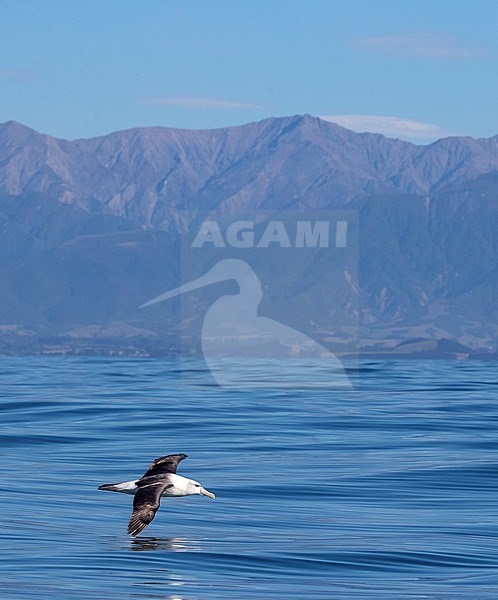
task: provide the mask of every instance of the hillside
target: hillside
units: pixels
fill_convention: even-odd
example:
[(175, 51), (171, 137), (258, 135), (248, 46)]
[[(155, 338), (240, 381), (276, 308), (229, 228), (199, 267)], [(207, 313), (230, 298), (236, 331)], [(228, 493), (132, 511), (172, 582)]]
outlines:
[[(345, 331), (334, 331), (348, 352), (351, 334), (350, 322), (357, 320), (362, 351), (376, 353), (447, 352), (452, 342), (461, 353), (496, 353), (498, 337), (498, 200), (498, 136), (486, 140), (455, 136), (424, 147), (374, 134), (358, 134), (310, 115), (270, 119), (238, 127), (197, 131), (162, 128), (137, 128), (87, 140), (61, 141), (11, 121), (0, 126), (0, 352), (109, 352), (148, 354), (177, 352), (179, 348), (178, 306), (174, 304), (162, 311), (139, 311), (138, 306), (154, 295), (179, 284), (182, 277), (178, 236), (182, 229), (182, 211), (236, 216), (248, 212), (340, 210), (359, 211), (358, 299), (351, 301), (351, 286), (339, 285), (333, 299), (340, 312)], [(328, 308), (321, 297), (309, 304), (316, 337), (326, 339)], [(305, 267), (296, 263), (296, 274)]]

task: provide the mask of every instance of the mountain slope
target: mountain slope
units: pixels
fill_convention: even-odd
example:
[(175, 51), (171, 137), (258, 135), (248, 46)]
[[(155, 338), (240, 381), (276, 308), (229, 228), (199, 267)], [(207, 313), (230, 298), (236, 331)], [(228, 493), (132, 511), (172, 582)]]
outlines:
[[(374, 134), (358, 134), (308, 115), (270, 119), (238, 127), (198, 131), (159, 128), (137, 128), (87, 140), (59, 140), (10, 121), (0, 126), (0, 337), (6, 350), (36, 339), (39, 345), (55, 339), (105, 338), (120, 347), (124, 338), (144, 338), (160, 346), (166, 334), (170, 350), (175, 346), (175, 306), (160, 319), (145, 316), (136, 307), (158, 290), (179, 283), (179, 211), (210, 211), (235, 216), (249, 210), (285, 210), (352, 209), (360, 212), (360, 318), (363, 345), (386, 349), (411, 338), (450, 339), (480, 351), (495, 350), (498, 336), (498, 273), (497, 258), (498, 136), (489, 139), (447, 138), (424, 147)], [(314, 308), (319, 315), (324, 306)]]

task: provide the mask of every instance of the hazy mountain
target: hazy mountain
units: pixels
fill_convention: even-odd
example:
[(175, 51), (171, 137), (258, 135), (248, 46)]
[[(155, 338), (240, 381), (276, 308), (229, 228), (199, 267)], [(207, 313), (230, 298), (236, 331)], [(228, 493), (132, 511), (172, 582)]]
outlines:
[[(343, 324), (359, 307), (362, 345), (389, 349), (406, 340), (450, 340), (483, 352), (496, 349), (498, 334), (498, 276), (496, 232), (498, 227), (498, 136), (486, 140), (454, 136), (424, 147), (374, 134), (358, 134), (310, 115), (270, 119), (238, 127), (200, 131), (159, 128), (137, 128), (87, 140), (58, 140), (11, 121), (0, 126), (0, 338), (4, 351), (29, 349), (50, 343), (81, 344), (81, 340), (106, 340), (107, 346), (132, 351), (128, 346), (167, 350), (177, 343), (176, 323), (178, 306), (174, 304), (166, 311), (145, 313), (137, 308), (143, 301), (180, 282), (178, 234), (181, 210), (214, 211), (234, 216), (250, 209), (268, 210), (351, 209), (359, 210), (359, 298), (354, 304), (350, 282), (337, 287), (334, 300), (343, 313)], [(318, 331), (328, 328), (323, 299), (315, 298), (311, 305)], [(304, 275), (305, 267), (297, 262), (292, 267)]]

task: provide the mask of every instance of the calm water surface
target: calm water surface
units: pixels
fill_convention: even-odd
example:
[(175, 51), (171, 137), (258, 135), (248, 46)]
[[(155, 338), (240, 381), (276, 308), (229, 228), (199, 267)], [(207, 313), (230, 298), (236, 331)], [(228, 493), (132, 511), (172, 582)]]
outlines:
[[(498, 388), (496, 363), (428, 361), (362, 362), (358, 392), (315, 390), (226, 392), (213, 385), (197, 363), (191, 363), (182, 377), (178, 361), (141, 359), (5, 358), (0, 358), (1, 433), (0, 526), (2, 598), (101, 599), (192, 599), (424, 598), (498, 598)], [(217, 495), (215, 502), (204, 497), (164, 500), (153, 524), (134, 541), (125, 534), (132, 504), (131, 496), (98, 492), (98, 484), (141, 476), (150, 460), (162, 454), (188, 452), (180, 472), (200, 481)]]

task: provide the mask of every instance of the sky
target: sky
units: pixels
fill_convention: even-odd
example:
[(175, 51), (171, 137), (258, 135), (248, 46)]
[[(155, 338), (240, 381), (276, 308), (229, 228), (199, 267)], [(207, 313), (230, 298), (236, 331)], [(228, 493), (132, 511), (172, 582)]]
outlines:
[(237, 125), (274, 116), (310, 114), (326, 118), (356, 131), (373, 131), (423, 144), (450, 135), (489, 137), (498, 134), (498, 0), (485, 0), (163, 0), (0, 0), (0, 122), (15, 120), (44, 133), (68, 139), (92, 137), (137, 126), (161, 126), (200, 129)]

